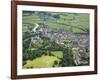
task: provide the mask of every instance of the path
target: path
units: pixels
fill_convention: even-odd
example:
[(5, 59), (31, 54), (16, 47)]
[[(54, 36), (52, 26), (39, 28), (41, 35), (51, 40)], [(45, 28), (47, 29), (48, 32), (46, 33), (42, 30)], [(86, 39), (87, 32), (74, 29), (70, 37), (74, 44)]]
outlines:
[(36, 23), (35, 22), (35, 26), (32, 30), (33, 32), (37, 32), (36, 29), (40, 26)]

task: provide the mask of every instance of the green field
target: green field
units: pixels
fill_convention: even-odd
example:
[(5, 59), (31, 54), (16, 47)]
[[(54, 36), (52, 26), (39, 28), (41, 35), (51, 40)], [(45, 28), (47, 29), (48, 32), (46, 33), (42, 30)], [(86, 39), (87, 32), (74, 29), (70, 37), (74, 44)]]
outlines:
[[(59, 61), (59, 59), (53, 56), (42, 56), (40, 57), (39, 57), (33, 60), (27, 60), (26, 64), (22, 67), (27, 68), (45, 68), (52, 67), (54, 65), (54, 61), (60, 62)], [(56, 64), (56, 66), (57, 66), (57, 65)]]
[[(62, 13), (52, 13), (54, 12), (50, 13), (48, 12), (44, 14), (39, 15), (41, 14), (32, 14), (28, 16), (23, 16), (23, 24), (26, 23), (32, 24), (37, 23), (41, 23), (45, 22), (45, 25), (48, 25), (48, 27), (53, 28), (59, 29), (63, 29), (67, 31), (80, 32), (84, 32), (85, 29), (89, 28), (89, 14), (83, 13), (66, 13), (68, 12)], [(26, 31), (27, 28), (23, 25), (23, 31)], [(43, 20), (43, 17), (47, 17), (47, 19), (45, 20)], [(54, 16), (56, 16), (57, 14), (58, 18), (54, 18)]]
[(51, 52), (55, 57), (60, 58), (64, 57), (63, 56), (63, 55), (62, 51), (53, 51)]

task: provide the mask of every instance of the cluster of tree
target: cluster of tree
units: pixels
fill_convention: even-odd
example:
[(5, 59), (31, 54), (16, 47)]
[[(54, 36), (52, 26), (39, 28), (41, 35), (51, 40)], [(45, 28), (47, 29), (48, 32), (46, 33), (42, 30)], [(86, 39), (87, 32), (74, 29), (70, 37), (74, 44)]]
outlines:
[(43, 54), (47, 54), (46, 51), (42, 50), (29, 50), (27, 51), (25, 52), (27, 53), (23, 53), (23, 60), (32, 60), (43, 55)]
[(62, 49), (63, 55), (62, 59), (61, 57), (60, 59), (59, 66), (63, 67), (70, 66), (75, 66), (74, 59), (73, 61), (72, 49), (67, 47), (68, 48), (64, 48)]

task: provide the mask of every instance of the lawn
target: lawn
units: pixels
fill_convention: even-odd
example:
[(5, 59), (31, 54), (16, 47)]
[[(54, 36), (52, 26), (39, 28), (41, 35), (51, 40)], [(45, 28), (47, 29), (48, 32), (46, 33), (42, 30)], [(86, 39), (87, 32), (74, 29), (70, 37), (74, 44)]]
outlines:
[(52, 67), (54, 65), (54, 61), (60, 62), (58, 61), (60, 61), (57, 57), (51, 56), (43, 56), (45, 55), (42, 56), (37, 58), (33, 60), (27, 60), (26, 64), (22, 67), (25, 68), (45, 68)]
[(37, 48), (31, 48), (32, 51), (37, 50)]
[(60, 58), (64, 57), (63, 56), (63, 55), (62, 51), (53, 51), (51, 52), (55, 57)]

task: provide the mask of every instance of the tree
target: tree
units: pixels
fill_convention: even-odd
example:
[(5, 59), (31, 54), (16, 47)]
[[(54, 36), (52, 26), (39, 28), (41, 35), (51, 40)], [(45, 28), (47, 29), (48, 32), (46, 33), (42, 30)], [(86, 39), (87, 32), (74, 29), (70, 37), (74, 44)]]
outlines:
[(58, 65), (58, 61), (56, 60), (55, 59), (53, 66), (54, 67)]
[(63, 57), (62, 57), (60, 62), (59, 65), (63, 67), (70, 66), (74, 66), (75, 65), (73, 59), (72, 55), (71, 55), (68, 53), (68, 49), (64, 50), (63, 51)]
[(58, 14), (54, 15), (53, 16), (56, 21), (57, 24), (57, 21), (60, 17), (60, 15), (56, 15)]

